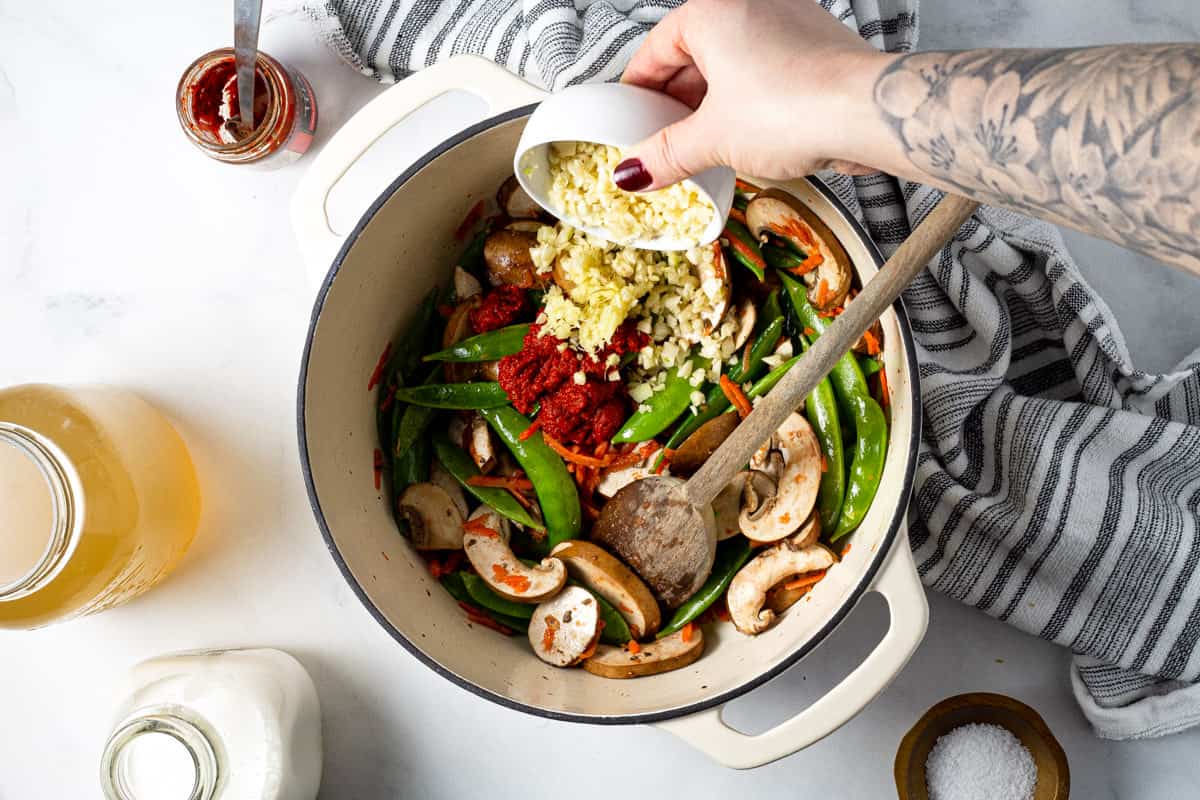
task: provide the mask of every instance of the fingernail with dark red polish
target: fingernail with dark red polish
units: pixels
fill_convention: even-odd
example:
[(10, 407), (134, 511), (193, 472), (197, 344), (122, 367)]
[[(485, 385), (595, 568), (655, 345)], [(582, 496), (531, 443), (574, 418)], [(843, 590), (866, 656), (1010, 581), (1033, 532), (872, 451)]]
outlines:
[(613, 175), (615, 183), (624, 191), (639, 191), (650, 185), (653, 179), (640, 160), (636, 158), (630, 158), (619, 163), (615, 169)]

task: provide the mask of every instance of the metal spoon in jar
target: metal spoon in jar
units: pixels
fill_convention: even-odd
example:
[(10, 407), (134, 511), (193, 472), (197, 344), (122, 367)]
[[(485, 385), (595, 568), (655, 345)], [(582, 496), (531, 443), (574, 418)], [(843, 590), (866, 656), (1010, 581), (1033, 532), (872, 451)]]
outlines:
[(239, 109), (239, 127), (242, 137), (248, 136), (255, 128), (254, 112), (255, 84), (257, 57), (257, 48), (262, 6), (262, 0), (235, 0), (235, 16), (234, 49)]
[(595, 527), (627, 541), (635, 552), (654, 554), (654, 561), (666, 563), (680, 583), (694, 583), (692, 591), (707, 578), (715, 555), (716, 529), (711, 503), (759, 449), (909, 284), (979, 206), (976, 202), (949, 194), (928, 215), (805, 354), (687, 481), (667, 476), (651, 476), (629, 483), (604, 505)]

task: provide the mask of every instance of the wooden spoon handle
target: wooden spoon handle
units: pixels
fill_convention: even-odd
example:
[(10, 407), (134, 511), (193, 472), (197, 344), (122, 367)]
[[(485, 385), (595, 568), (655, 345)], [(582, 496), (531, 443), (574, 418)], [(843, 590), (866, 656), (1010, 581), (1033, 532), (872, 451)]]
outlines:
[(948, 194), (925, 218), (863, 289), (796, 364), (687, 482), (686, 491), (692, 503), (698, 506), (709, 505), (757, 450), (799, 405), (871, 325), (894, 301), (978, 207), (978, 202)]

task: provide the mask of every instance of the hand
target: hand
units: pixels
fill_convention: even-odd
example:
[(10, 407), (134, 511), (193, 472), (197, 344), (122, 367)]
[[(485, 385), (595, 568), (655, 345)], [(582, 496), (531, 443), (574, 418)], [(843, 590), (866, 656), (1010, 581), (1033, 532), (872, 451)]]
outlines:
[(664, 91), (696, 110), (693, 114), (634, 147), (613, 176), (626, 190), (649, 190), (666, 186), (715, 165), (730, 165), (743, 174), (774, 179), (796, 178), (826, 168), (862, 173), (870, 170), (852, 162), (861, 149), (855, 140), (871, 126), (863, 123), (862, 114), (869, 113), (873, 82), (892, 57), (881, 54), (812, 0), (694, 0), (668, 14), (650, 33), (623, 73), (622, 82)]

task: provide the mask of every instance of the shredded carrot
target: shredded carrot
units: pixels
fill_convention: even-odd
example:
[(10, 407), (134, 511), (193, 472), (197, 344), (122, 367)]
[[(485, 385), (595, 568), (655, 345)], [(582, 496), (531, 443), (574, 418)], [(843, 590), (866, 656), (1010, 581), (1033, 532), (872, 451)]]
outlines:
[(528, 591), (531, 586), (531, 581), (527, 577), (517, 574), (509, 573), (507, 569), (501, 564), (497, 563), (492, 565), (493, 576), (496, 581), (504, 584), (518, 593), (523, 593)]
[(553, 437), (543, 431), (543, 438), (548, 445), (565, 460), (578, 465), (594, 467), (606, 467), (610, 464), (611, 459), (603, 459), (595, 458), (574, 452)]
[(805, 327), (803, 331), (805, 336), (812, 337), (816, 335), (816, 331), (810, 327)]
[(525, 441), (532, 437), (541, 427), (541, 421), (540, 418), (532, 421), (529, 427), (518, 436), (519, 441)]
[(448, 574), (457, 570), (462, 560), (464, 553), (460, 550), (456, 550), (447, 555), (442, 564), (443, 574)]
[(631, 639), (626, 643), (625, 648), (630, 654), (637, 654), (641, 652), (641, 647), (639, 643), (635, 640)]
[(863, 333), (863, 339), (865, 343), (867, 354), (872, 356), (877, 355), (880, 351), (880, 345), (878, 340), (870, 330), (868, 330)]
[(597, 445), (593, 454), (598, 458), (606, 455), (610, 447), (610, 443), (606, 440)]
[(596, 637), (584, 652), (579, 656), (579, 662), (587, 659), (594, 655), (598, 646), (600, 639), (599, 632), (603, 630), (604, 624), (602, 620), (598, 624), (598, 632)]
[(851, 543), (847, 543), (841, 551), (840, 556), (843, 558), (850, 552), (851, 548)]
[(395, 387), (393, 386), (388, 388), (387, 393), (379, 406), (379, 411), (387, 411), (393, 403), (395, 398)]
[(455, 238), (460, 241), (466, 238), (474, 227), (482, 218), (485, 207), (484, 200), (481, 199), (470, 209), (458, 227), (455, 232)]
[(887, 378), (886, 369), (881, 366), (879, 373), (879, 378), (881, 394), (881, 405), (886, 408), (890, 403), (890, 398)]
[(654, 471), (656, 475), (661, 474), (666, 468), (675, 452), (675, 450), (670, 448), (664, 448), (664, 453), (662, 457)]
[(496, 476), (476, 475), (467, 479), (466, 483), (471, 486), (511, 489), (515, 489), (532, 490), (533, 486), (532, 481), (527, 478)]
[(735, 178), (735, 184), (736, 188), (744, 193), (756, 194), (762, 190), (760, 188), (739, 178)]
[(801, 276), (808, 274), (821, 265), (824, 261), (823, 255), (814, 250), (798, 265), (790, 270), (794, 275)]
[(588, 470), (588, 474), (582, 487), (586, 496), (592, 496), (596, 490), (600, 481), (600, 469)]
[(687, 643), (691, 641), (695, 628), (695, 624), (689, 621), (681, 630), (681, 637), (683, 642)]
[(460, 601), (458, 604), (466, 613), (468, 621), (496, 631), (506, 636), (511, 636), (515, 633), (506, 626), (502, 625), (484, 614), (482, 611), (471, 605)]
[(585, 515), (590, 519), (594, 521), (600, 516), (600, 512), (598, 508), (584, 500), (581, 499), (581, 508)]
[(726, 234), (731, 247), (743, 255), (749, 261), (757, 267), (761, 269), (766, 269), (766, 264), (762, 257), (750, 247), (735, 236), (731, 234)]
[(528, 511), (533, 511), (533, 506), (532, 501), (527, 498), (518, 490), (511, 487), (507, 487), (508, 491), (518, 503)]
[(385, 551), (381, 551), (381, 555), (384, 559), (386, 561), (390, 561), (390, 558)]
[(374, 487), (377, 492), (381, 489), (381, 484), (384, 461), (383, 452), (378, 448), (374, 448), (374, 455), (373, 469), (374, 473)]
[(830, 309), (817, 312), (819, 317), (826, 319), (831, 319), (840, 315), (844, 309), (842, 306), (837, 306)]
[(825, 474), (828, 470), (828, 465), (825, 453), (823, 451), (821, 454), (820, 471)]
[(731, 208), (729, 214), (729, 218), (737, 221), (746, 226), (747, 222), (744, 212), (737, 208)]
[(659, 449), (660, 445), (654, 439), (637, 446), (633, 446), (619, 453), (616, 457), (612, 458), (611, 463), (608, 465), (609, 469), (615, 469), (636, 464), (647, 458)]
[(744, 418), (750, 414), (753, 408), (749, 400), (740, 387), (726, 376), (722, 374), (719, 380), (719, 384), (722, 391), (730, 402), (738, 411), (741, 417)]
[(829, 288), (826, 280), (822, 278), (818, 283), (816, 294), (816, 305), (819, 307), (823, 307), (828, 299)]
[(784, 584), (784, 589), (791, 590), (807, 587), (814, 585), (824, 578), (826, 574), (826, 569), (815, 572), (802, 575)]
[(392, 349), (390, 340), (386, 345), (375, 366), (369, 378), (367, 390), (371, 391), (379, 384), (390, 358)]
[(807, 223), (798, 218), (791, 218), (785, 225), (771, 224), (769, 230), (779, 236), (798, 241), (805, 253), (812, 253), (818, 249), (818, 243), (813, 231)]
[(479, 519), (467, 519), (463, 524), (464, 531), (488, 538), (498, 538), (500, 533), (487, 525)]
[(552, 650), (557, 631), (560, 627), (560, 623), (556, 617), (548, 615), (545, 619), (546, 625), (542, 639), (542, 644), (544, 652), (549, 652)]
[(723, 622), (729, 622), (731, 617), (723, 597), (722, 599), (712, 607), (713, 612), (717, 619)]

